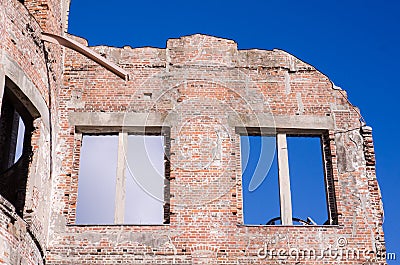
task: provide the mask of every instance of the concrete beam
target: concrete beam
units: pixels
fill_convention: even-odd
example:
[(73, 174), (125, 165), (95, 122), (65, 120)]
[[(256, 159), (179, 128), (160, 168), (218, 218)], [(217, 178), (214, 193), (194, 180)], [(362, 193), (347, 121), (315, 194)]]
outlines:
[(305, 130), (303, 129), (312, 130), (334, 130), (334, 121), (332, 116), (326, 116), (294, 115), (290, 116), (286, 115), (275, 115), (275, 116), (268, 114), (242, 115), (240, 116), (231, 114), (228, 118), (228, 124), (232, 127), (242, 128), (251, 127), (255, 127), (270, 128), (278, 130), (280, 129)]
[(77, 132), (94, 132), (92, 133), (111, 131), (115, 132), (118, 131), (123, 131), (144, 132), (144, 129), (149, 130), (149, 127), (156, 127), (161, 128), (169, 125), (165, 123), (161, 114), (153, 113), (109, 113), (71, 112), (68, 117), (70, 125), (75, 126)]
[(60, 45), (71, 49), (79, 53), (92, 60), (126, 81), (130, 80), (129, 79), (129, 73), (125, 70), (103, 57), (99, 54), (87, 47), (74, 40), (68, 38), (63, 36), (60, 36), (48, 33), (42, 33), (42, 40), (55, 44), (59, 44)]

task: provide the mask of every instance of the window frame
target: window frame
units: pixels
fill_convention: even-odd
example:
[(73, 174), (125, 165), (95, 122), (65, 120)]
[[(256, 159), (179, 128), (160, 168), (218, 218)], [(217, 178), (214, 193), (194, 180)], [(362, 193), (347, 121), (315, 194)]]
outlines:
[[(34, 124), (34, 121), (41, 116), (39, 112), (26, 94), (22, 87), (13, 82), (8, 76), (4, 76), (0, 80), (2, 86), (0, 89), (0, 118), (1, 128), (5, 134), (3, 136), (5, 141), (9, 136), (9, 140), (0, 143), (2, 153), (0, 156), (0, 173), (2, 176), (2, 185), (0, 185), (0, 190), (1, 196), (8, 200), (15, 208), (18, 215), (23, 217), (26, 200), (27, 189), (31, 158), (33, 154), (33, 148), (32, 143), (33, 139), (33, 135), (37, 129)], [(16, 158), (17, 147), (20, 134), (19, 128), (22, 120), (24, 128), (22, 141), (20, 143), (22, 146), (20, 157)], [(18, 120), (14, 119), (18, 116)], [(7, 129), (4, 127), (10, 127)]]
[[(76, 195), (74, 204), (77, 205), (79, 197), (78, 190), (79, 173), (82, 141), (84, 135), (117, 135), (118, 139), (118, 148), (116, 172), (116, 193), (114, 199), (115, 210), (114, 211), (114, 222), (109, 224), (102, 224), (90, 223), (86, 224), (82, 223), (76, 223), (76, 207), (74, 207), (72, 218), (70, 218), (70, 225), (81, 226), (113, 226), (117, 225), (126, 226), (161, 226), (170, 224), (170, 163), (169, 159), (170, 149), (170, 128), (166, 127), (153, 126), (141, 127), (116, 127), (94, 126), (75, 126), (75, 151), (73, 172), (76, 177), (75, 185), (76, 191)], [(124, 150), (126, 147), (128, 135), (159, 136), (164, 136), (164, 185), (163, 190), (164, 194), (163, 213), (163, 223), (149, 224), (144, 223), (140, 224), (124, 222), (125, 210), (125, 199), (120, 191), (124, 189), (126, 190), (125, 177), (126, 179), (125, 172), (126, 163), (124, 154)]]
[[(241, 198), (241, 207), (242, 211), (240, 223), (246, 226), (300, 226), (293, 223), (292, 206), (290, 183), (289, 162), (287, 144), (287, 137), (297, 136), (304, 137), (320, 137), (321, 149), (325, 188), (325, 192), (327, 207), (328, 223), (315, 226), (334, 226), (338, 225), (338, 215), (332, 161), (331, 140), (329, 136), (330, 131), (326, 129), (287, 129), (281, 128), (277, 129), (273, 128), (247, 127), (236, 127), (236, 131), (239, 136), (239, 147), (240, 145), (240, 136), (272, 136), (276, 138), (276, 146), (278, 170), (280, 216), (281, 224), (275, 225), (261, 225), (245, 224), (244, 219), (244, 208), (243, 187), (239, 184), (239, 191)], [(241, 161), (242, 151), (240, 148), (240, 183), (242, 183), (243, 171), (243, 166)]]

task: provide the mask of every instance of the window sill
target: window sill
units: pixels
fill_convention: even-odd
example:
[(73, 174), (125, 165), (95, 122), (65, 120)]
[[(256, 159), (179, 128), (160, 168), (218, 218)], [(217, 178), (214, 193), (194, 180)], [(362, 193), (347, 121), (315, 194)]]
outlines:
[(340, 228), (343, 226), (337, 225), (260, 225), (242, 224), (237, 224), (237, 227), (266, 227), (281, 228), (279, 227), (285, 228), (289, 228), (293, 227), (298, 228), (335, 228)]
[(67, 224), (67, 227), (118, 227), (122, 226), (133, 227), (168, 227), (171, 225), (169, 224)]

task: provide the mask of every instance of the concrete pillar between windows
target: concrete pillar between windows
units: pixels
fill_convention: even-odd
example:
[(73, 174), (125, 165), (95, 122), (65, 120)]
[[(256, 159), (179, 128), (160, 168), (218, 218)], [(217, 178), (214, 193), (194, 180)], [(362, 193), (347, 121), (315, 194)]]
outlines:
[(126, 155), (127, 133), (122, 132), (119, 133), (118, 146), (118, 154), (117, 167), (116, 182), (115, 205), (115, 209), (114, 224), (123, 224), (124, 222), (125, 207), (126, 187), (126, 178), (125, 174), (126, 168)]
[(288, 154), (287, 147), (286, 134), (278, 133), (277, 136), (277, 146), (278, 168), (280, 196), (281, 217), (281, 221), (282, 225), (293, 225), (292, 218), (292, 208), (291, 199), (290, 178), (289, 173)]

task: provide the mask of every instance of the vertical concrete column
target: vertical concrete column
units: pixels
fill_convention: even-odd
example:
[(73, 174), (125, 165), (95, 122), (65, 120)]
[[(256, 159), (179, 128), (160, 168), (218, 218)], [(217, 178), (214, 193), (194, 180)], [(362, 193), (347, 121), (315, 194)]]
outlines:
[(125, 174), (126, 168), (126, 158), (125, 153), (126, 155), (127, 141), (127, 133), (121, 132), (120, 134), (119, 132), (118, 151), (117, 167), (116, 182), (115, 207), (115, 211), (114, 222), (116, 224), (123, 224), (124, 222), (125, 205), (126, 189), (126, 178)]
[(292, 225), (292, 209), (291, 198), (290, 179), (289, 175), (288, 154), (287, 147), (286, 134), (278, 133), (277, 136), (277, 148), (278, 168), (280, 195), (281, 219), (282, 225)]

